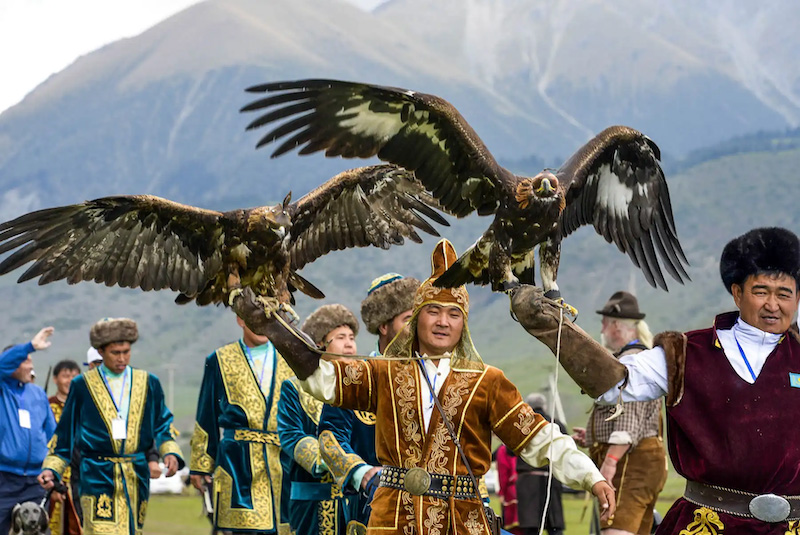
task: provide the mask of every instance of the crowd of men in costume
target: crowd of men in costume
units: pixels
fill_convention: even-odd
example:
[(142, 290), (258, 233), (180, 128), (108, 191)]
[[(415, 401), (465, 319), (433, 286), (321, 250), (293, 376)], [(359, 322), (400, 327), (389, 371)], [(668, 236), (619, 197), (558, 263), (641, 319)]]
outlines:
[[(440, 535), (500, 533), (480, 480), (490, 467), (492, 436), (502, 441), (504, 464), (514, 463), (515, 496), (504, 500), (505, 528), (516, 533), (562, 533), (564, 520), (543, 505), (550, 471), (557, 481), (594, 494), (599, 505), (598, 526), (605, 535), (650, 534), (655, 501), (667, 478), (661, 400), (665, 397), (669, 451), (676, 470), (687, 479), (686, 492), (667, 513), (658, 534), (800, 534), (800, 447), (793, 434), (791, 400), (800, 395), (800, 341), (795, 320), (800, 282), (800, 242), (786, 229), (756, 229), (729, 242), (722, 254), (719, 272), (739, 311), (718, 316), (712, 327), (687, 333), (667, 332), (652, 338), (634, 295), (617, 291), (600, 310), (602, 346), (563, 316), (559, 303), (546, 299), (539, 288), (523, 285), (512, 294), (512, 310), (525, 330), (560, 355), (561, 364), (594, 402), (587, 428), (577, 428), (572, 437), (545, 413), (543, 399), (525, 399), (500, 370), (483, 362), (468, 329), (469, 296), (465, 287), (439, 288), (433, 282), (458, 258), (450, 242), (442, 239), (432, 253), (432, 275), (423, 282), (391, 273), (374, 280), (361, 307), (361, 320), (378, 340), (369, 358), (357, 358), (358, 319), (344, 305), (327, 304), (310, 314), (300, 328), (320, 350), (282, 350), (265, 335), (268, 316), (240, 312), (260, 305), (236, 296), (242, 338), (213, 352), (206, 358), (189, 461), (192, 485), (207, 495), (215, 530), (223, 533)], [(31, 477), (44, 489), (62, 489), (77, 452), (78, 500), (53, 511), (61, 518), (74, 514), (70, 507), (81, 506), (84, 533), (142, 533), (149, 493), (148, 451), (155, 446), (170, 475), (184, 465), (158, 378), (129, 365), (131, 346), (139, 337), (135, 322), (125, 319), (104, 319), (93, 326), (89, 337), (103, 364), (66, 382), (69, 396), (50, 398), (58, 418), (29, 409), (40, 395), (22, 381), (31, 352), (47, 348), (52, 329), (44, 329), (29, 343), (6, 350), (0, 358), (2, 410), (11, 413), (31, 447), (27, 464), (8, 458), (6, 440), (0, 437), (0, 477), (18, 486), (17, 499), (33, 497)], [(34, 445), (31, 429), (54, 433), (46, 458), (43, 444)], [(0, 514), (6, 505), (0, 490)]]

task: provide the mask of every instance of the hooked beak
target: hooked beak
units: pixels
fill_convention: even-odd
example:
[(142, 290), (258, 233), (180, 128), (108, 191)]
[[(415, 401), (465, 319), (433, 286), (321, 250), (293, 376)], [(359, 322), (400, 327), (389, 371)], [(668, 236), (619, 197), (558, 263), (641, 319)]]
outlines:
[(536, 193), (540, 194), (545, 193), (549, 194), (554, 192), (555, 190), (548, 178), (543, 178), (540, 184), (539, 188), (537, 188)]

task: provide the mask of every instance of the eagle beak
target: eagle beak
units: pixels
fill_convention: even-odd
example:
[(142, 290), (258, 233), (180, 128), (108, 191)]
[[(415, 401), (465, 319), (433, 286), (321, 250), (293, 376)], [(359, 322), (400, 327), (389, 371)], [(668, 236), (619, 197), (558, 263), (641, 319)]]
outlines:
[(537, 188), (536, 193), (553, 193), (555, 190), (552, 185), (548, 178), (543, 178), (540, 184), (539, 188)]

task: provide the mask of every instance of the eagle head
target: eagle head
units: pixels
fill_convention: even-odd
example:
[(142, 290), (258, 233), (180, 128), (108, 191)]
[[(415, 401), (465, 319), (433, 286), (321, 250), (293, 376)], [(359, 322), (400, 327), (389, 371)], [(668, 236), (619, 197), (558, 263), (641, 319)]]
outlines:
[(545, 198), (557, 196), (557, 193), (559, 182), (556, 176), (551, 172), (546, 170), (533, 177), (532, 182), (532, 188), (535, 195), (540, 198)]
[(261, 218), (261, 222), (274, 232), (281, 238), (287, 233), (292, 224), (291, 217), (288, 210), (291, 199), (291, 191), (285, 198), (283, 202), (267, 208), (260, 213)]

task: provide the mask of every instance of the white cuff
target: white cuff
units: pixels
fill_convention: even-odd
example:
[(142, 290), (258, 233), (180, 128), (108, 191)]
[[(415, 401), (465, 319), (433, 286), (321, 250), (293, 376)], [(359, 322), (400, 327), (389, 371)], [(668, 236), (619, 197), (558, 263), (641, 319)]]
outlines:
[(325, 403), (331, 403), (335, 400), (336, 384), (336, 376), (335, 369), (332, 363), (320, 359), (318, 368), (306, 379), (299, 382), (303, 389), (317, 399)]
[(623, 445), (633, 444), (632, 438), (629, 432), (625, 431), (613, 431), (608, 440), (608, 444)]

